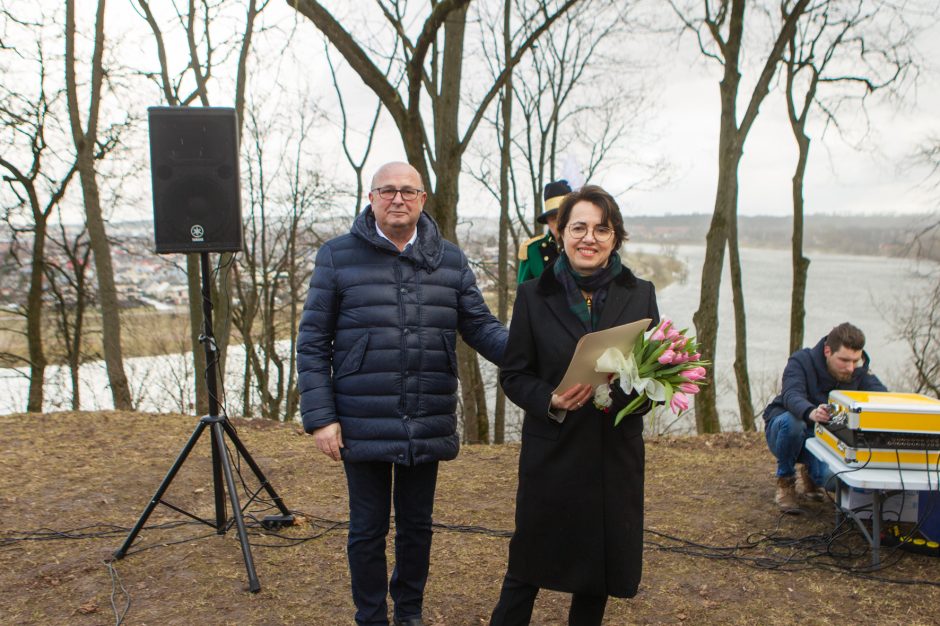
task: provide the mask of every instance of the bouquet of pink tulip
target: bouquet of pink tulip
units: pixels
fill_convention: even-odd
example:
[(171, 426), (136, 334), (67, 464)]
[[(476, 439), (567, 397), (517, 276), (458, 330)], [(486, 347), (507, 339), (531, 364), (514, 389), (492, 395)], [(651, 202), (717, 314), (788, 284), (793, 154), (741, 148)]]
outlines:
[(667, 404), (676, 415), (689, 408), (690, 399), (705, 382), (707, 361), (702, 361), (694, 338), (686, 336), (687, 329), (676, 330), (670, 320), (664, 318), (659, 325), (645, 336), (638, 338), (631, 352), (626, 356), (617, 348), (609, 348), (597, 359), (595, 371), (608, 373), (609, 385), (599, 385), (595, 392), (594, 405), (608, 412), (611, 406), (610, 385), (618, 384), (625, 394), (637, 393), (637, 397), (616, 414), (614, 424), (618, 425), (625, 415), (633, 413), (648, 400)]

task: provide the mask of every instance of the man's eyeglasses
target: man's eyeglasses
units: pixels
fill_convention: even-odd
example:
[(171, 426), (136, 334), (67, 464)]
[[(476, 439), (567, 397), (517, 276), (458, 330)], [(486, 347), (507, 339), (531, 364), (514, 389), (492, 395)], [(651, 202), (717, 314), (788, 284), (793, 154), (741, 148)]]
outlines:
[(614, 233), (613, 229), (605, 225), (597, 225), (592, 228), (582, 222), (577, 222), (568, 225), (566, 230), (571, 238), (579, 240), (587, 236), (589, 231), (593, 231), (593, 238), (599, 242), (606, 242), (611, 239)]
[(422, 189), (405, 188), (399, 189), (392, 187), (373, 188), (371, 191), (377, 193), (380, 198), (384, 200), (394, 200), (396, 194), (400, 193), (403, 200), (406, 201), (413, 201), (417, 199), (421, 193), (425, 193)]

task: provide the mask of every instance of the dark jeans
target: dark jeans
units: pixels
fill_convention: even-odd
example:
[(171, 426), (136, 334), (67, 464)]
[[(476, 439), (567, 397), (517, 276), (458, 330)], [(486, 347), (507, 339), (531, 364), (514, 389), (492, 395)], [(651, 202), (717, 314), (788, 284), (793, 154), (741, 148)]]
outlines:
[[(491, 617), (490, 626), (527, 626), (530, 622), (539, 587), (514, 579), (507, 573), (504, 579), (499, 600)], [(572, 597), (568, 618), (568, 626), (598, 626), (602, 623), (608, 596), (593, 596), (575, 593)]]
[[(404, 620), (421, 616), (424, 590), (428, 574), (432, 533), (431, 524), (438, 466), (437, 462), (408, 466), (395, 465), (385, 462), (344, 462), (351, 508), (347, 548), (354, 602), (357, 608), (355, 619), (359, 625), (388, 625), (386, 596), (390, 593), (395, 605), (394, 614), (397, 619)], [(390, 584), (387, 577), (386, 546), (392, 500), (395, 508), (396, 529), (395, 540), (395, 564)]]
[(834, 488), (834, 483), (826, 484), (832, 475), (826, 464), (818, 459), (811, 453), (805, 449), (805, 442), (814, 435), (813, 430), (802, 420), (788, 412), (784, 412), (774, 417), (765, 425), (765, 436), (770, 450), (777, 459), (776, 477), (793, 477), (796, 471), (795, 466), (798, 462), (807, 465), (814, 482), (819, 486), (824, 486), (830, 489)]

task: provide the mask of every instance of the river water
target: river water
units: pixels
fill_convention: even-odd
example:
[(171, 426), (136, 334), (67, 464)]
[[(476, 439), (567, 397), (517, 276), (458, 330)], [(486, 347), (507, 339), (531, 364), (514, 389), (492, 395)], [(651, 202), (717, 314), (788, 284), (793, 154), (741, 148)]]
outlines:
[[(809, 272), (807, 291), (806, 344), (813, 345), (837, 323), (849, 320), (865, 331), (873, 369), (890, 388), (905, 391), (904, 366), (908, 359), (907, 348), (897, 339), (894, 319), (898, 311), (931, 287), (939, 267), (932, 263), (893, 258), (826, 254), (813, 254)], [(753, 398), (758, 410), (776, 393), (788, 354), (789, 328), (790, 255), (788, 250), (745, 249), (741, 250), (748, 326), (748, 356)], [(126, 359), (127, 370), (138, 408), (144, 412), (190, 411), (188, 354)], [(721, 287), (718, 350), (714, 369), (717, 380), (722, 427), (726, 430), (740, 429), (732, 368), (734, 349), (733, 309), (727, 269)], [(697, 308), (704, 246), (680, 246), (675, 253), (689, 268), (688, 279), (659, 291), (658, 300), (661, 315), (671, 318), (680, 327), (692, 327), (692, 315)], [(112, 408), (105, 371), (101, 363), (89, 363), (82, 368), (82, 408), (92, 410)], [(25, 409), (28, 382), (25, 369), (0, 369), (0, 414), (17, 412)], [(68, 409), (70, 396), (66, 368), (50, 367), (47, 371), (45, 411)], [(244, 355), (237, 345), (230, 348), (225, 390), (231, 416), (241, 405), (240, 377)], [(694, 420), (690, 414), (676, 420), (667, 415), (651, 416), (651, 431), (694, 432)], [(519, 411), (509, 411), (507, 432), (511, 440), (518, 432)], [(484, 367), (491, 398), (495, 392), (495, 368)], [(639, 250), (656, 253), (659, 247), (629, 244)]]
[[(866, 333), (866, 350), (872, 358), (872, 369), (891, 389), (906, 390), (904, 372), (909, 355), (907, 347), (897, 338), (896, 317), (917, 296), (932, 288), (938, 269), (935, 263), (883, 257), (824, 254), (813, 254), (807, 280), (804, 345), (813, 346), (838, 323), (850, 321)], [(789, 250), (743, 249), (741, 253), (747, 328), (748, 365), (754, 403), (759, 411), (779, 390), (781, 373), (789, 354), (789, 305), (792, 276)], [(719, 329), (715, 367), (723, 429), (740, 429), (732, 365), (735, 342), (731, 286), (727, 264), (722, 281), (719, 308)], [(672, 318), (680, 327), (692, 327), (692, 317), (698, 305), (704, 246), (683, 246), (676, 253), (689, 266), (689, 277), (685, 284), (671, 285), (657, 295), (661, 315)]]

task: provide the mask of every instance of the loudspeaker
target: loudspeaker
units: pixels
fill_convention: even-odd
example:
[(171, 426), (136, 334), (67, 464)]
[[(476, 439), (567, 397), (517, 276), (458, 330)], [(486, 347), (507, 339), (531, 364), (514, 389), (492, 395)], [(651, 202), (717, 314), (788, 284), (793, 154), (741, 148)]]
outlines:
[(234, 109), (218, 107), (148, 107), (156, 253), (219, 252), (242, 250), (242, 231), (238, 155), (237, 119)]

